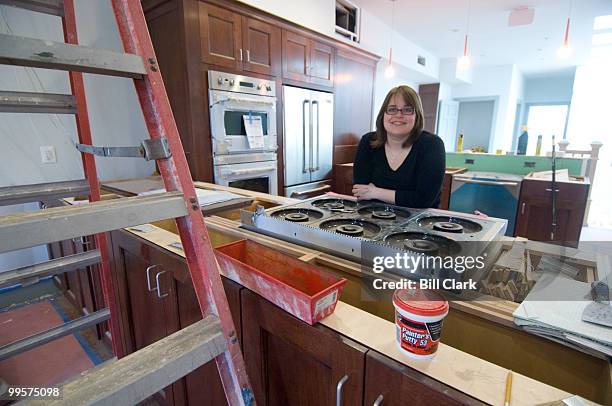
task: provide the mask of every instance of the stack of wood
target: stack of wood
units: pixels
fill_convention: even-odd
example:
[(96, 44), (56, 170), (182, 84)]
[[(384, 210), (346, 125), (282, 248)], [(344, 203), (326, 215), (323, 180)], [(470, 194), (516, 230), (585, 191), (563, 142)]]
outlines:
[(510, 249), (502, 252), (496, 263), (493, 266), (487, 277), (480, 281), (480, 292), (503, 299), (509, 300), (519, 303), (523, 301), (535, 283), (537, 278), (533, 272), (530, 253), (526, 248), (526, 243), (521, 241), (515, 241)]

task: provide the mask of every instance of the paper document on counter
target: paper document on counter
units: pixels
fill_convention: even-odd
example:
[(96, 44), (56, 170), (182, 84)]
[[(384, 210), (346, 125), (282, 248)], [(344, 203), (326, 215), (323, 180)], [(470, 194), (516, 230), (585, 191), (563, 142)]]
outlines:
[[(238, 195), (230, 192), (204, 189), (196, 188), (196, 193), (200, 206), (202, 207), (214, 204), (232, 200), (245, 198), (245, 196)], [(145, 196), (163, 193), (167, 191), (164, 189), (156, 189), (137, 194), (140, 196)]]
[(243, 119), (248, 141), (249, 148), (254, 149), (260, 149), (264, 148), (264, 138), (262, 122), (262, 118), (259, 116), (247, 115), (243, 115)]

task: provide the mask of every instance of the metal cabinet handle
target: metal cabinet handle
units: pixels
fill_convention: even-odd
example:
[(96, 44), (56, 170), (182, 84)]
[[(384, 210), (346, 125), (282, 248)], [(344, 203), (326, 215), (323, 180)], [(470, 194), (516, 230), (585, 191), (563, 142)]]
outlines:
[(348, 375), (344, 375), (338, 382), (336, 388), (336, 406), (341, 406), (342, 404), (342, 390), (344, 385), (348, 379)]
[(156, 289), (155, 287), (151, 287), (151, 284), (150, 271), (155, 268), (159, 266), (161, 266), (157, 264), (155, 264), (148, 267), (147, 267), (146, 271), (147, 287), (149, 291), (152, 291)]
[(242, 48), (239, 49), (239, 53), (240, 61), (244, 60), (243, 59), (243, 52)]
[[(552, 188), (546, 188), (545, 191), (550, 192), (552, 192)], [(559, 189), (555, 189), (554, 192), (557, 193), (560, 191)]]
[(250, 62), (250, 50), (246, 50), (247, 60), (247, 62)]
[(376, 399), (373, 404), (373, 406), (380, 406), (382, 403), (384, 398), (382, 394), (380, 394)]
[(160, 285), (159, 280), (160, 275), (167, 273), (167, 271), (162, 271), (158, 273), (157, 273), (155, 278), (156, 280), (156, 285), (157, 297), (161, 299), (166, 297), (167, 295), (168, 297), (168, 293), (166, 293), (162, 294)]
[(521, 206), (521, 214), (524, 214), (525, 210), (526, 204), (524, 201)]

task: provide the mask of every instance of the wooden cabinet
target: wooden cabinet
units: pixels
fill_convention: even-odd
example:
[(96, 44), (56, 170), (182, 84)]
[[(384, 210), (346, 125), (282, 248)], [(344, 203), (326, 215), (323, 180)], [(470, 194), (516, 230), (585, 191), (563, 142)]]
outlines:
[[(201, 319), (201, 313), (186, 264), (183, 258), (170, 253), (155, 245), (147, 242), (128, 232), (119, 230), (111, 233), (113, 253), (114, 274), (117, 282), (116, 291), (122, 311), (121, 318), (126, 334), (122, 337), (128, 353), (136, 351)], [(161, 395), (156, 397), (157, 401), (168, 404), (215, 405), (225, 405), (225, 397), (215, 363), (211, 361), (163, 390)], [(240, 292), (241, 286), (229, 280), (222, 278), (238, 337), (241, 338)]]
[(292, 316), (249, 290), (245, 289), (241, 293), (243, 349), (248, 374), (255, 393), (255, 397), (259, 405), (329, 405), (336, 404), (336, 386), (341, 383), (340, 395), (342, 405), (361, 405), (363, 392), (363, 368), (365, 348), (321, 325), (311, 326)]
[(412, 405), (416, 406), (441, 405), (483, 405), (485, 404), (433, 379), (413, 369), (388, 358), (374, 351), (368, 351), (365, 366), (365, 382), (364, 405), (371, 405), (375, 404), (388, 406), (399, 405)]
[(280, 70), (280, 40), (281, 36), (279, 28), (253, 18), (247, 17), (229, 10), (206, 3), (200, 2), (199, 6), (200, 14), (200, 28), (202, 61), (208, 64), (240, 70), (270, 75), (277, 75)]
[(418, 91), (420, 98), (421, 98), (424, 116), (424, 130), (435, 133), (436, 129), (440, 83), (434, 83), (432, 84), (423, 84), (419, 86)]
[(552, 225), (552, 190), (550, 181), (526, 178), (522, 182), (516, 223), (515, 236), (525, 237), (531, 240), (551, 242), (566, 246), (577, 247), (582, 227), (589, 188), (588, 182), (557, 182), (555, 191), (556, 195), (556, 233), (551, 237)]
[(283, 30), (282, 37), (283, 60), (282, 63), (283, 77), (287, 79), (329, 87), (333, 86), (334, 62), (334, 48), (326, 44), (292, 31), (287, 30)]

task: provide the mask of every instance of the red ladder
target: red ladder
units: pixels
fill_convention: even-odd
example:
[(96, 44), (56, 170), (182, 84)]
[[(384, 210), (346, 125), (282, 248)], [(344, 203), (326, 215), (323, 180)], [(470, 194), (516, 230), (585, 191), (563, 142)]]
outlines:
[[(73, 112), (76, 116), (79, 143), (87, 186), (82, 181), (0, 188), (0, 203), (12, 204), (52, 197), (74, 196), (76, 192), (87, 190), (91, 203), (85, 206), (48, 209), (36, 214), (34, 222), (16, 214), (0, 220), (0, 252), (33, 246), (72, 237), (94, 234), (99, 260), (104, 297), (110, 311), (110, 328), (114, 353), (122, 359), (100, 367), (64, 386), (63, 401), (90, 399), (102, 379), (143, 368), (141, 380), (157, 381), (153, 384), (131, 383), (116, 378), (116, 388), (110, 380), (104, 394), (96, 393), (98, 401), (138, 402), (146, 391), (148, 396), (174, 381), (157, 382), (164, 374), (178, 380), (177, 370), (189, 373), (193, 366), (184, 366), (185, 357), (206, 362), (214, 357), (229, 405), (255, 404), (215, 257), (202, 214), (146, 24), (140, 0), (111, 0), (126, 55), (78, 46), (74, 0), (0, 0), (0, 4), (5, 4), (62, 17), (65, 43), (55, 43), (0, 34), (0, 63), (69, 71), (73, 100), (70, 96), (36, 93), (0, 92), (0, 111), (39, 112)], [(114, 294), (106, 231), (171, 217), (175, 218), (191, 276), (204, 320), (127, 357), (121, 338), (125, 333), (120, 322), (119, 307)], [(82, 72), (103, 74), (133, 78), (150, 137), (140, 147), (93, 147)], [(126, 156), (142, 156), (148, 160), (155, 159), (168, 193), (154, 196), (101, 201), (94, 154), (111, 157)], [(5, 273), (0, 285), (41, 274), (41, 264)], [(21, 342), (0, 348), (0, 360), (37, 345), (36, 337), (27, 337), (28, 343)], [(48, 275), (63, 272), (56, 259), (42, 265)], [(77, 325), (55, 334), (52, 339), (74, 332)], [(104, 319), (99, 315), (80, 324), (87, 326)], [(93, 261), (91, 251), (88, 258), (74, 258), (73, 262)], [(50, 341), (48, 337), (37, 342), (41, 344)]]

